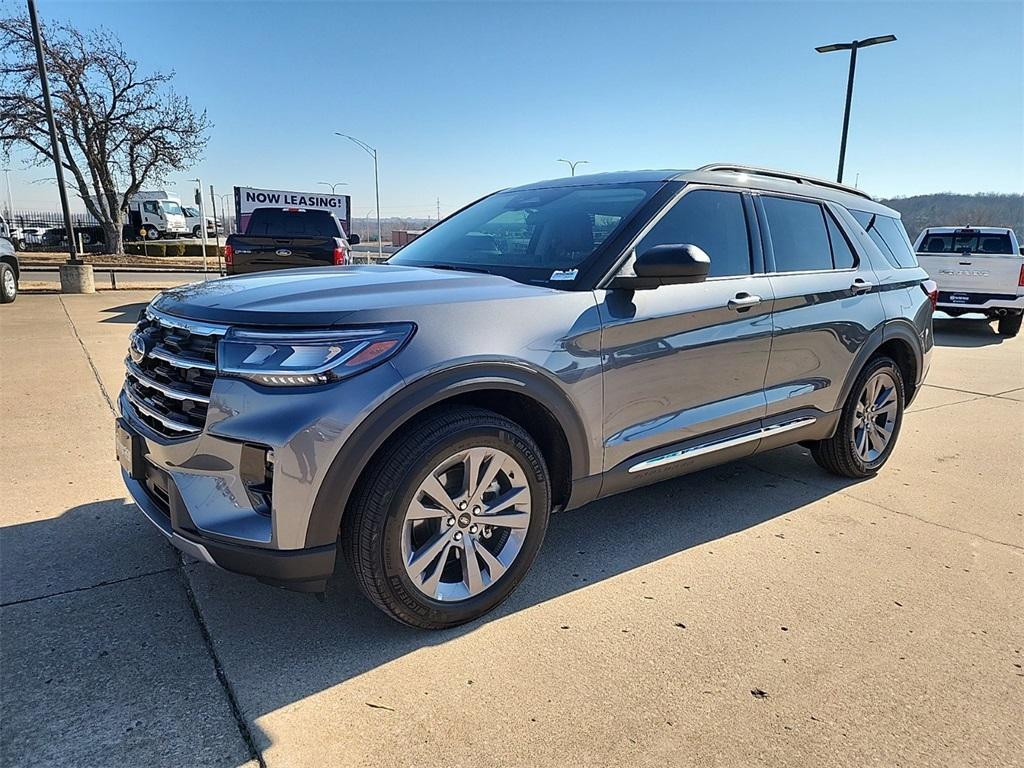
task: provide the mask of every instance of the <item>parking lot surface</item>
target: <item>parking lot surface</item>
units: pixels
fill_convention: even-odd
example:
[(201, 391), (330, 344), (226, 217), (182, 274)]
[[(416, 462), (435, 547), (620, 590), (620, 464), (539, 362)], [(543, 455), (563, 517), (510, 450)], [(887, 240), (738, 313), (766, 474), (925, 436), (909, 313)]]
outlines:
[(1001, 339), (981, 320), (936, 320), (937, 347), (927, 385), (908, 413), (895, 455), (878, 477), (860, 483), (828, 477), (796, 446), (626, 494), (554, 517), (537, 563), (518, 591), (495, 614), (456, 630), (428, 634), (396, 625), (363, 600), (342, 565), (324, 602), (180, 559), (125, 498), (112, 443), (112, 418), (129, 331), (151, 293), (123, 291), (86, 296), (24, 295), (0, 312), (0, 370), (5, 438), (0, 445), (0, 597), (2, 729), (0, 761), (4, 766), (63, 765), (609, 766), (613, 765), (1000, 766), (1024, 764), (1024, 620), (1024, 339)]

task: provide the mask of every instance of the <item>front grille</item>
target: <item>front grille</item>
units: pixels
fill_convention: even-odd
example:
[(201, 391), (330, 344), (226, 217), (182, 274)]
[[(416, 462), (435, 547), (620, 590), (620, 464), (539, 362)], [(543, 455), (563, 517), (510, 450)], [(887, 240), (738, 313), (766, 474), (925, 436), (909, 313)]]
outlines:
[(217, 370), (217, 344), (226, 331), (225, 327), (179, 319), (148, 308), (132, 335), (129, 356), (125, 359), (126, 369), (125, 393), (141, 420), (157, 432), (170, 437), (180, 437), (200, 432), (205, 424), (210, 395)]

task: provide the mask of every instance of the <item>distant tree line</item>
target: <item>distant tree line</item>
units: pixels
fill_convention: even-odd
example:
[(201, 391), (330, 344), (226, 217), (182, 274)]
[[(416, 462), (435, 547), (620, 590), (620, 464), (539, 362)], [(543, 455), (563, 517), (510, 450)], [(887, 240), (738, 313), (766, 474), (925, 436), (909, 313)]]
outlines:
[(960, 194), (946, 192), (882, 200), (878, 201), (899, 211), (910, 239), (914, 241), (923, 229), (930, 226), (998, 226), (1014, 228), (1019, 240), (1024, 240), (1024, 195), (992, 193)]

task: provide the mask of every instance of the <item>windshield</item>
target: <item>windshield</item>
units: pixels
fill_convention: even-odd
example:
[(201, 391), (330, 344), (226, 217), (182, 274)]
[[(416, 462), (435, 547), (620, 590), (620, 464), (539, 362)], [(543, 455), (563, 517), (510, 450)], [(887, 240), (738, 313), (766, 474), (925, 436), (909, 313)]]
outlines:
[(172, 214), (183, 215), (182, 209), (179, 203), (173, 201), (165, 200), (160, 203), (165, 213)]
[(527, 282), (543, 282), (575, 279), (576, 272), (617, 229), (660, 187), (660, 183), (636, 183), (632, 184), (578, 186), (496, 193), (474, 204), (437, 225), (403, 248), (390, 259), (388, 263), (418, 266), (446, 266), (491, 272)]
[(249, 220), (245, 235), (257, 236), (288, 237), (300, 238), (305, 237), (340, 237), (339, 223), (329, 211), (320, 210), (259, 208), (254, 210)]
[(183, 207), (183, 211), (186, 216), (191, 218), (195, 218), (199, 217), (199, 212), (197, 208), (187, 207)]
[(1008, 234), (994, 233), (982, 233), (972, 230), (964, 230), (952, 233), (930, 233), (924, 237), (917, 252), (925, 254), (958, 254), (966, 252), (980, 254), (1013, 254), (1012, 245)]

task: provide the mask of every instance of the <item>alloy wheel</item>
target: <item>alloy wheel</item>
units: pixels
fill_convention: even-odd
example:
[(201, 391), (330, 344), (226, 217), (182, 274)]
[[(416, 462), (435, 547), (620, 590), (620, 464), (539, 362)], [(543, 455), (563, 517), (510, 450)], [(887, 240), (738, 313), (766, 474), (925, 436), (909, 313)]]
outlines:
[(885, 451), (892, 440), (898, 416), (898, 396), (896, 382), (892, 375), (884, 370), (879, 370), (868, 379), (859, 397), (855, 408), (852, 426), (852, 437), (856, 453), (865, 464), (869, 464), (877, 460)]
[(405, 514), (402, 533), (402, 555), (407, 575), (418, 590), (428, 597), (440, 601), (458, 601), (474, 597), (491, 588), (509, 568), (521, 552), (530, 524), (532, 498), (526, 472), (512, 456), (497, 448), (477, 447), (461, 451), (447, 458), (430, 471), (418, 487)]

